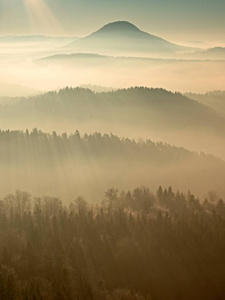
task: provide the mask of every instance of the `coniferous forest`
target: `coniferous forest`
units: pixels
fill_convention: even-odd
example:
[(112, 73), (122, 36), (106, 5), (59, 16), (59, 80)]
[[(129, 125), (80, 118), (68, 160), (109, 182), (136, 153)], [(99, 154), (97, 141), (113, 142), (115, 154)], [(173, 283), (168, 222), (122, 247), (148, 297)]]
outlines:
[(225, 246), (224, 234), (225, 230), (225, 202), (221, 199), (217, 199), (213, 194), (201, 204), (198, 198), (189, 192), (185, 194), (173, 191), (171, 187), (165, 189), (160, 186), (155, 194), (143, 187), (125, 192), (119, 192), (112, 188), (105, 192), (104, 198), (100, 204), (89, 204), (84, 198), (79, 197), (66, 205), (59, 199), (50, 197), (34, 198), (25, 192), (17, 191), (2, 198), (0, 202), (1, 220), (0, 226), (1, 252), (0, 281), (0, 296), (1, 300), (10, 299), (154, 299), (224, 299), (225, 288), (224, 284), (225, 268), (224, 256)]

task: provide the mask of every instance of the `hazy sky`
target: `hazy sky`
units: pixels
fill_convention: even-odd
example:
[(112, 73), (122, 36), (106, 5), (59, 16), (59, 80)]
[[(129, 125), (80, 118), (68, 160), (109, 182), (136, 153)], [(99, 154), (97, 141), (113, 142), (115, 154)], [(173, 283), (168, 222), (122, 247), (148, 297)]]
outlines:
[(225, 0), (0, 0), (0, 35), (38, 34), (84, 36), (96, 30), (105, 24), (113, 21), (122, 20), (130, 21), (143, 30), (148, 32), (168, 39), (172, 41), (194, 41), (215, 41), (225, 43)]

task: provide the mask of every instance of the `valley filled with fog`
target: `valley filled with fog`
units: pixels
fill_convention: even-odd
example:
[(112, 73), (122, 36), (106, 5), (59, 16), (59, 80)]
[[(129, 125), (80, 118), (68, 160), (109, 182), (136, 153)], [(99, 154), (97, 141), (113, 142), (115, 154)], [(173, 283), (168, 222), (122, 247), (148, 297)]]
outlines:
[(201, 93), (222, 89), (225, 78), (224, 66), (225, 48), (217, 47), (206, 49), (179, 46), (142, 31), (129, 22), (116, 22), (107, 25), (95, 32), (84, 38), (70, 37), (24, 36), (0, 37), (0, 96), (25, 96), (71, 86), (75, 87), (85, 84), (104, 86), (114, 88), (126, 88), (132, 86), (143, 86), (159, 88), (164, 88), (170, 91)]

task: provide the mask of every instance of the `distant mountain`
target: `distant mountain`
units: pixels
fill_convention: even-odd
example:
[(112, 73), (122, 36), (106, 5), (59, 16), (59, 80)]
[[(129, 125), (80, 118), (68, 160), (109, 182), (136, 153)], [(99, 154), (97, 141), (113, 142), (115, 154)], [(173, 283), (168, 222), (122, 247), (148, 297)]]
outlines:
[(213, 47), (215, 48), (210, 48), (206, 50), (198, 51), (194, 52), (192, 55), (192, 57), (194, 57), (198, 59), (209, 59), (225, 60), (225, 47)]
[(214, 57), (214, 56), (219, 58), (217, 59), (225, 59), (225, 47), (213, 47), (215, 48), (211, 48), (205, 51), (205, 54), (209, 56), (210, 58), (210, 56)]
[(225, 51), (225, 47), (213, 47), (215, 48), (210, 48), (207, 50), (205, 51), (208, 53), (223, 53), (224, 55)]
[(149, 66), (153, 65), (157, 65), (176, 64), (195, 63), (199, 62), (196, 60), (173, 58), (158, 58), (139, 56), (118, 56), (108, 55), (89, 53), (62, 53), (60, 54), (56, 54), (40, 58), (34, 61), (37, 63), (53, 65), (58, 65), (62, 66), (63, 65), (72, 67), (77, 67), (77, 65), (84, 67), (88, 66), (89, 67), (98, 67), (99, 70), (100, 67), (107, 66), (111, 68), (116, 66), (125, 67), (139, 67), (143, 66), (146, 67), (148, 63)]
[(84, 59), (100, 59), (104, 58), (109, 59), (107, 58), (112, 58), (112, 57), (104, 55), (100, 55), (91, 53), (72, 53), (68, 54), (57, 54), (41, 58), (42, 59), (38, 59), (38, 61), (61, 61), (74, 60), (79, 59), (77, 60)]
[(69, 49), (73, 49), (77, 51), (85, 52), (89, 52), (102, 53), (106, 51), (113, 53), (152, 53), (165, 52), (165, 53), (177, 51), (184, 51), (188, 49), (184, 47), (176, 45), (156, 36), (147, 33), (142, 31), (134, 25), (128, 22), (124, 21), (117, 21), (119, 22), (110, 23), (104, 26), (97, 31), (84, 38), (80, 39), (68, 44), (67, 47)]

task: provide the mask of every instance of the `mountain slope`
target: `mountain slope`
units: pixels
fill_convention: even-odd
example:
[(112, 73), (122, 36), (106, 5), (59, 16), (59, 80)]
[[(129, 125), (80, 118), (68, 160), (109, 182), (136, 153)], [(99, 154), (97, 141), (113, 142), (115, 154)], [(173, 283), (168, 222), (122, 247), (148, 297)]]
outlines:
[(177, 45), (155, 36), (142, 31), (134, 25), (128, 22), (124, 21), (120, 21), (118, 22), (110, 23), (104, 26), (97, 31), (84, 38), (80, 39), (69, 44), (67, 47), (79, 51), (90, 52), (90, 51), (98, 53), (100, 52), (109, 51), (115, 52), (115, 51), (131, 53), (140, 52), (138, 53), (154, 52), (163, 52), (184, 51), (186, 48)]

